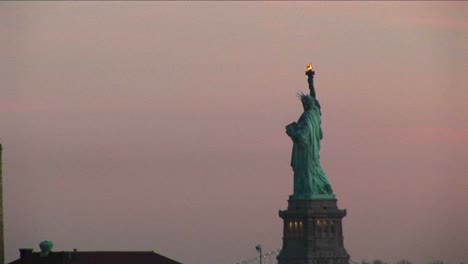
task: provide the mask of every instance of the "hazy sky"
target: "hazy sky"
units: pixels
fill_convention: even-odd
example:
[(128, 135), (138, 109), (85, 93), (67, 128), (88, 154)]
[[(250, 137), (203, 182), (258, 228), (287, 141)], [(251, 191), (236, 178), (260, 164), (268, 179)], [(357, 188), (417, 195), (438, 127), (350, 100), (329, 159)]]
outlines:
[(311, 61), (316, 68), (316, 86), (323, 113), (322, 164), (335, 191), (339, 207), (348, 209), (348, 216), (344, 220), (345, 246), (354, 261), (381, 259), (392, 262), (404, 257), (417, 264), (439, 259), (452, 263), (468, 262), (468, 91), (465, 78), (468, 72), (468, 2), (422, 2), (45, 2), (0, 2), (0, 140), (4, 147), (4, 195), (7, 262), (19, 257), (18, 248), (35, 247), (43, 240), (53, 240), (56, 250), (151, 250), (185, 263), (198, 264), (233, 263), (256, 255), (255, 245), (261, 243), (267, 251), (281, 246), (282, 224), (277, 211), (286, 209), (288, 196), (292, 193), (292, 171), (289, 165), (292, 145), (283, 126), (297, 120), (302, 111), (296, 92), (308, 92), (304, 66)]

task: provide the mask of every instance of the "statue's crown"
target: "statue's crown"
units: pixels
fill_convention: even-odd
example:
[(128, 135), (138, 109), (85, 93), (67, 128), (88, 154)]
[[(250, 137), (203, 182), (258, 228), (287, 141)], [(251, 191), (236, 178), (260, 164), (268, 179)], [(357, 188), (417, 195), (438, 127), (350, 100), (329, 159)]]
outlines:
[(312, 96), (305, 94), (301, 92), (302, 93), (297, 93), (297, 95), (300, 99), (302, 103), (312, 103), (314, 102), (314, 98)]

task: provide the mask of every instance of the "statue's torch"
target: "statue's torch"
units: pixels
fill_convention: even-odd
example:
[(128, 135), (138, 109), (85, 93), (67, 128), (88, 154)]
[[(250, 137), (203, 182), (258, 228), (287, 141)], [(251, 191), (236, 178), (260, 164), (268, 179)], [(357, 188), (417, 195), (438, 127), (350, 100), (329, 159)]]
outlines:
[(314, 74), (315, 76), (315, 70), (314, 72), (312, 64), (308, 64), (307, 67), (307, 71), (305, 73), (307, 76), (313, 78)]

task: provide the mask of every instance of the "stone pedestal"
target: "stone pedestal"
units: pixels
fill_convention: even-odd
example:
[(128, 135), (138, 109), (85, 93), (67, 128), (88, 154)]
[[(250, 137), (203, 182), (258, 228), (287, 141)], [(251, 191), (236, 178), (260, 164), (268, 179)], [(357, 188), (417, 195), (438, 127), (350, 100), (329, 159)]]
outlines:
[(291, 198), (288, 202), (288, 209), (283, 211), (279, 211), (279, 216), (284, 220), (283, 235), (283, 245), (282, 250), (278, 257), (278, 264), (348, 264), (350, 257), (344, 246), (343, 240), (342, 219), (346, 214), (346, 210), (337, 209), (337, 199), (292, 200)]

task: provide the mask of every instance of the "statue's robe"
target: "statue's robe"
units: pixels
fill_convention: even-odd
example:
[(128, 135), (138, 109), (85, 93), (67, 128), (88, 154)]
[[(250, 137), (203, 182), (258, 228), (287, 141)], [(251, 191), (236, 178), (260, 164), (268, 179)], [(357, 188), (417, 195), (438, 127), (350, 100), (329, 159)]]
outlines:
[(293, 141), (293, 147), (291, 163), (294, 173), (294, 196), (298, 198), (312, 198), (312, 196), (318, 194), (333, 195), (333, 192), (324, 171), (323, 170), (320, 163), (320, 141), (323, 137), (321, 126), (321, 112), (317, 101), (316, 100), (311, 110), (304, 111), (293, 130), (293, 133), (290, 135)]

